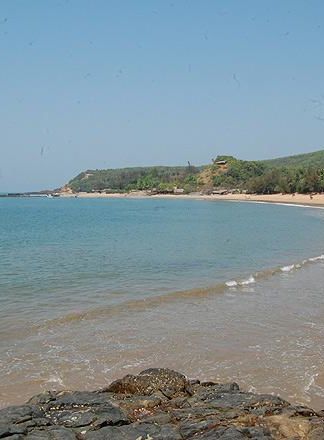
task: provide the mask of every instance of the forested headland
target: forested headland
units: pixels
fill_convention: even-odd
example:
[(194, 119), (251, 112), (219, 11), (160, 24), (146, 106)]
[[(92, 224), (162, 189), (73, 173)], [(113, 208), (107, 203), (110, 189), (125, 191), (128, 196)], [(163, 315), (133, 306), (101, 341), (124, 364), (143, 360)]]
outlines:
[(68, 189), (76, 193), (81, 192), (126, 192), (142, 190), (159, 193), (172, 193), (176, 188), (186, 193), (198, 191), (208, 192), (219, 189), (233, 191), (263, 194), (288, 193), (301, 193), (324, 192), (324, 150), (316, 152), (262, 161), (251, 161), (241, 160), (231, 156), (218, 155), (210, 164), (202, 166), (195, 166), (188, 162), (186, 166), (170, 166), (140, 167), (116, 169), (85, 170), (68, 182), (64, 189)]

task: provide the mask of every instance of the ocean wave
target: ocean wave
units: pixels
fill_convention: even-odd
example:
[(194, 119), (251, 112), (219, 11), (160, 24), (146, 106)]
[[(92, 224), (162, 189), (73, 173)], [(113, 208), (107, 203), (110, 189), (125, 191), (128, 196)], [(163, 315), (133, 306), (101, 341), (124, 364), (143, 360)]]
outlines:
[(162, 304), (174, 302), (183, 299), (205, 297), (212, 295), (226, 293), (229, 289), (233, 291), (246, 287), (278, 275), (289, 274), (301, 269), (308, 265), (322, 263), (324, 259), (324, 254), (313, 257), (291, 264), (274, 268), (258, 271), (245, 278), (232, 279), (212, 286), (172, 292), (142, 298), (132, 299), (116, 304), (110, 304), (103, 307), (69, 313), (63, 316), (51, 319), (35, 326), (39, 329), (44, 327), (49, 328), (64, 324), (70, 324), (74, 322), (86, 321), (104, 317), (113, 316), (117, 314), (129, 313), (130, 311), (140, 312), (150, 308), (156, 307)]
[(253, 275), (249, 275), (251, 276), (245, 280), (240, 281), (238, 280), (232, 280), (225, 282), (225, 286), (232, 288), (235, 287), (243, 286), (256, 283), (256, 279), (260, 280), (268, 278), (272, 276), (281, 273), (279, 272), (288, 273), (292, 271), (300, 269), (304, 266), (310, 264), (319, 262), (324, 261), (324, 254), (321, 255), (302, 260), (301, 262), (291, 264), (279, 267), (279, 268), (268, 269), (261, 271), (257, 272)]
[(234, 287), (238, 286), (238, 282), (234, 280), (230, 280), (232, 281), (228, 281), (224, 284), (228, 287)]
[(57, 384), (62, 387), (65, 387), (65, 385), (61, 377), (57, 374), (53, 374), (52, 376), (51, 374), (46, 382), (48, 384)]
[(293, 265), (284, 266), (279, 269), (283, 272), (288, 272), (292, 271), (296, 266), (297, 268), (297, 264), (295, 267), (295, 264), (291, 264)]
[(244, 286), (248, 285), (253, 284), (256, 282), (254, 277), (253, 275), (249, 275), (251, 276), (245, 280), (244, 280), (240, 282), (239, 281), (239, 285)]
[(316, 257), (309, 258), (308, 261), (310, 262), (314, 262), (322, 260), (324, 260), (324, 254), (321, 255)]
[(316, 379), (318, 378), (319, 374), (320, 373), (316, 373), (309, 375), (309, 376), (306, 383), (304, 387), (304, 391), (306, 394), (307, 395), (312, 394), (312, 393), (322, 398), (324, 397), (324, 389), (320, 385), (316, 384)]
[[(250, 200), (239, 200), (239, 202), (249, 203), (260, 204), (265, 204), (282, 206), (291, 207), (304, 208), (308, 208), (324, 210), (324, 207), (320, 205), (311, 204), (305, 204), (290, 202), (276, 202), (270, 201)], [(238, 200), (229, 200), (235, 202)]]

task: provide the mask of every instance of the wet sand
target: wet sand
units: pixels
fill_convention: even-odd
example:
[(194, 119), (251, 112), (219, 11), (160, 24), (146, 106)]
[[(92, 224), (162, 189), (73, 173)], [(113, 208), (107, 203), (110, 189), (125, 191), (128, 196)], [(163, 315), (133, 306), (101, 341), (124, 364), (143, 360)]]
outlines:
[(93, 313), (80, 315), (80, 319), (56, 321), (49, 321), (34, 329), (29, 337), (41, 343), (35, 344), (33, 352), (18, 346), (19, 352), (12, 361), (14, 366), (6, 371), (6, 383), (1, 386), (1, 406), (23, 402), (32, 395), (46, 389), (96, 389), (125, 374), (138, 372), (149, 367), (166, 367), (186, 372), (192, 377), (225, 382), (234, 380), (240, 383), (245, 390), (277, 394), (294, 403), (300, 403), (318, 409), (324, 408), (324, 373), (322, 367), (324, 360), (323, 338), (324, 334), (324, 310), (321, 306), (324, 262), (320, 260), (297, 270), (282, 272), (256, 283), (231, 288), (222, 294), (210, 292), (208, 296), (194, 295), (180, 295), (178, 299), (166, 296), (156, 303), (143, 300), (140, 307), (131, 303), (113, 313), (110, 308)]

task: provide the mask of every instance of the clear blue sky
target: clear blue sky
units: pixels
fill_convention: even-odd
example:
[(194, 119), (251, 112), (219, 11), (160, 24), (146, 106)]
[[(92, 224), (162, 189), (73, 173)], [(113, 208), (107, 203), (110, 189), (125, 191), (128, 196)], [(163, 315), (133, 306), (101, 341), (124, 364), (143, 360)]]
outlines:
[(0, 191), (34, 190), (59, 186), (84, 169), (146, 165), (199, 164), (207, 163), (218, 154), (231, 154), (244, 159), (259, 159), (317, 150), (324, 147), (324, 2), (311, 0), (91, 0), (0, 0), (1, 103), (0, 108)]

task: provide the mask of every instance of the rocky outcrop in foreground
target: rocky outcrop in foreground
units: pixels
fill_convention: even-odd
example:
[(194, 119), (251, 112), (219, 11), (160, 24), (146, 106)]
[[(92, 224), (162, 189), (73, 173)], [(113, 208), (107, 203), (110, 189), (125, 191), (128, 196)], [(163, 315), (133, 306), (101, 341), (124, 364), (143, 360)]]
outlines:
[(93, 392), (64, 391), (56, 392), (47, 392), (32, 398), (27, 404), (4, 409), (0, 411), (0, 438), (15, 440), (33, 439), (74, 440), (167, 440), (194, 439), (198, 440), (217, 439), (227, 440), (256, 439), (295, 439), (324, 440), (324, 412), (316, 412), (306, 407), (294, 406), (276, 396), (242, 392), (236, 383), (221, 384), (196, 380), (188, 380), (184, 375), (168, 369), (148, 369), (135, 376), (129, 375), (113, 383), (105, 389)]

